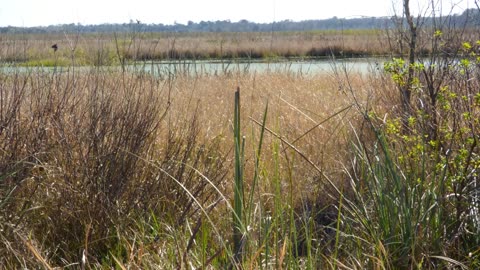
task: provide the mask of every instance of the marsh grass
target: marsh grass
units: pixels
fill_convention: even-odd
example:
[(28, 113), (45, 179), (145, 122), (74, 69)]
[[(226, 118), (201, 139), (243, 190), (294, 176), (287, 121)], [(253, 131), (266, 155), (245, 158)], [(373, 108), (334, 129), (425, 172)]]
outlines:
[[(233, 253), (222, 245), (231, 233), (224, 228), (232, 219), (222, 219), (222, 213), (231, 213), (225, 200), (233, 190), (226, 183), (230, 170), (233, 145), (230, 141), (233, 102), (230, 89), (237, 85), (241, 86), (244, 101), (239, 113), (272, 122), (285, 138), (299, 136), (297, 128), (302, 125), (296, 114), (311, 114), (308, 120), (303, 120), (304, 126), (311, 126), (316, 119), (321, 119), (321, 110), (314, 113), (306, 110), (307, 106), (322, 108), (317, 105), (307, 104), (293, 108), (291, 104), (305, 102), (296, 90), (302, 87), (325, 98), (332, 95), (323, 80), (329, 77), (305, 77), (292, 74), (247, 75), (243, 74), (195, 77), (180, 75), (162, 80), (143, 73), (127, 73), (96, 69), (76, 71), (72, 68), (60, 73), (35, 69), (25, 72), (2, 74), (1, 88), (2, 184), (2, 240), (2, 266), (81, 265), (84, 253), (88, 267), (105, 267), (109, 265), (144, 265), (168, 258), (169, 265), (222, 265), (230, 263)], [(293, 246), (289, 239), (289, 228), (297, 226), (295, 213), (282, 199), (285, 189), (284, 171), (311, 166), (301, 163), (284, 163), (280, 149), (282, 141), (261, 134), (267, 148), (273, 145), (278, 150), (261, 155), (262, 143), (257, 147), (254, 138), (258, 132), (258, 126), (246, 119), (240, 128), (246, 136), (243, 156), (244, 183), (247, 196), (243, 196), (242, 235), (244, 252), (254, 252), (256, 256), (243, 255), (243, 262), (255, 265), (286, 264)], [(294, 184), (293, 172), (289, 172), (289, 202), (299, 202), (308, 195), (314, 175), (307, 172), (298, 176), (307, 178)], [(269, 114), (255, 110), (258, 105), (265, 106), (267, 99), (273, 104)], [(306, 150), (319, 163), (322, 159), (314, 151)], [(158, 246), (169, 247), (165, 254), (158, 253)], [(283, 117), (273, 121), (281, 110), (288, 111)], [(199, 260), (192, 261), (198, 252), (203, 254)], [(209, 237), (215, 230), (218, 241)], [(197, 244), (199, 237), (203, 237), (201, 249)], [(248, 226), (262, 232), (246, 230)], [(299, 190), (303, 196), (293, 196)], [(289, 98), (289, 104), (281, 100)], [(277, 241), (281, 241), (280, 250)]]
[[(317, 32), (282, 32), (272, 35), (268, 33), (153, 33), (136, 32), (123, 34), (80, 34), (71, 33), (42, 35), (36, 34), (7, 34), (0, 43), (0, 59), (5, 62), (13, 62), (29, 66), (52, 63), (56, 59), (71, 59), (73, 53), (78, 64), (83, 65), (116, 65), (121, 64), (125, 61), (195, 60), (243, 59), (248, 60), (260, 59), (273, 60), (279, 58), (327, 58), (331, 56), (346, 57), (384, 55), (388, 54), (384, 46), (386, 39), (367, 31), (319, 31)], [(54, 52), (50, 46), (55, 43), (59, 46), (58, 52)], [(57, 65), (68, 66), (70, 62), (58, 61)]]
[[(331, 73), (311, 75), (289, 71), (257, 73), (231, 72), (212, 74), (194, 74), (179, 71), (156, 77), (140, 70), (92, 68), (87, 70), (78, 68), (76, 60), (61, 72), (57, 70), (30, 69), (0, 74), (0, 268), (39, 268), (68, 267), (90, 269), (127, 268), (276, 269), (348, 269), (475, 268), (479, 265), (478, 238), (478, 160), (478, 65), (467, 50), (462, 65), (451, 68), (435, 111), (439, 127), (436, 139), (424, 136), (430, 130), (431, 118), (422, 110), (429, 99), (419, 84), (408, 134), (402, 132), (396, 80), (389, 71), (379, 70), (368, 75), (347, 73), (345, 67), (335, 66)], [(139, 52), (142, 44), (136, 38), (118, 37), (111, 55), (121, 63), (126, 51)], [(76, 58), (82, 46), (77, 46), (68, 59)], [(427, 79), (418, 71), (419, 83)]]
[[(333, 30), (298, 32), (253, 33), (151, 33), (138, 30), (130, 33), (118, 34), (109, 33), (99, 34), (80, 34), (76, 33), (50, 34), (5, 34), (0, 42), (0, 61), (8, 63), (15, 63), (29, 66), (53, 63), (55, 59), (66, 59), (71, 60), (73, 55), (78, 65), (120, 65), (126, 61), (133, 62), (137, 61), (186, 60), (231, 60), (235, 59), (248, 60), (266, 60), (273, 61), (279, 59), (329, 59), (332, 55), (338, 58), (388, 56), (405, 54), (405, 44), (392, 40), (392, 33), (379, 30)], [(461, 36), (468, 40), (476, 40), (476, 29), (459, 30), (444, 35), (447, 46), (443, 50), (451, 52), (463, 42), (456, 37)], [(432, 46), (430, 28), (418, 33), (419, 51), (424, 57), (430, 55), (436, 51)], [(57, 65), (68, 66), (71, 61), (58, 61)], [(51, 48), (52, 44), (58, 44), (59, 50), (55, 53)]]

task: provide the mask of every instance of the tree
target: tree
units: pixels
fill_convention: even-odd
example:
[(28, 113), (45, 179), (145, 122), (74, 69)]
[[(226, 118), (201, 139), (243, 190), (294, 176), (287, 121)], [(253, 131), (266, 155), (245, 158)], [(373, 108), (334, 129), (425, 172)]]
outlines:
[(408, 124), (408, 120), (411, 114), (411, 94), (413, 82), (414, 73), (415, 55), (417, 35), (417, 28), (415, 24), (412, 16), (410, 12), (409, 0), (404, 0), (403, 3), (404, 15), (406, 18), (409, 30), (408, 43), (409, 48), (408, 63), (408, 71), (407, 75), (406, 82), (401, 88), (401, 100), (403, 111), (403, 124), (405, 128)]

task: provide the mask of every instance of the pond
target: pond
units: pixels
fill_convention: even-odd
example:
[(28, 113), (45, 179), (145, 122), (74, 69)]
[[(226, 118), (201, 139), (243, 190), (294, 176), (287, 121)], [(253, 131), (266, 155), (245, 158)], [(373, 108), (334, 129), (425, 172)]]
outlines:
[(382, 66), (385, 60), (376, 58), (356, 58), (354, 59), (326, 60), (297, 60), (293, 61), (289, 60), (277, 61), (252, 61), (248, 62), (242, 61), (189, 61), (142, 63), (138, 63), (128, 67), (131, 69), (140, 69), (149, 72), (154, 72), (154, 74), (176, 73), (201, 74), (218, 74), (231, 72), (254, 73), (277, 72), (288, 72), (304, 74), (315, 74), (328, 73), (332, 72), (336, 69), (345, 69), (350, 72), (361, 73), (367, 73)]
[[(218, 60), (212, 61), (191, 61), (193, 60), (177, 61), (143, 62), (137, 62), (125, 66), (125, 70), (131, 72), (145, 72), (159, 76), (164, 76), (169, 74), (212, 75), (241, 72), (244, 73), (290, 72), (291, 73), (309, 75), (328, 73), (342, 70), (347, 72), (365, 74), (382, 67), (384, 59), (376, 58), (349, 58), (351, 59), (305, 60), (258, 61), (242, 61), (228, 60), (222, 61)], [(72, 67), (27, 67), (15, 65), (4, 65), (0, 67), (0, 72), (4, 73), (21, 72), (67, 72), (72, 71)], [(100, 67), (82, 66), (76, 66), (75, 71), (88, 71), (96, 68), (106, 71), (115, 71), (122, 70), (122, 66), (104, 66)]]

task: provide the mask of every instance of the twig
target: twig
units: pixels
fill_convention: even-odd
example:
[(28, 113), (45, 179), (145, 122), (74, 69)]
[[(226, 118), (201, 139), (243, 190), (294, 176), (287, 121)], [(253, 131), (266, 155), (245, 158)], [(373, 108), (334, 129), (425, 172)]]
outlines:
[[(284, 139), (279, 135), (273, 131), (266, 127), (264, 127), (266, 131), (267, 131), (274, 136), (279, 139), (284, 143), (291, 148), (298, 154), (309, 164), (324, 177), (327, 181), (334, 189), (338, 194), (342, 194), (342, 193), (330, 179), (325, 174), (319, 167), (315, 164), (304, 154), (297, 148), (295, 146)], [(255, 123), (260, 126), (263, 126), (260, 122), (255, 119), (251, 117), (248, 118)]]

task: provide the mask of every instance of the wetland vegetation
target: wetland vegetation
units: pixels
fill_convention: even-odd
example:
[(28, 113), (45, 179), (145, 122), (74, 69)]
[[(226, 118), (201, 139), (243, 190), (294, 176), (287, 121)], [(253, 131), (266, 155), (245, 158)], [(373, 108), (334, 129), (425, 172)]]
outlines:
[[(111, 33), (89, 34), (27, 34), (23, 35), (15, 34), (7, 34), (1, 39), (0, 54), (3, 62), (17, 63), (21, 65), (33, 66), (42, 65), (46, 66), (61, 65), (69, 65), (73, 56), (77, 65), (117, 65), (127, 61), (162, 61), (185, 60), (256, 60), (273, 61), (281, 59), (326, 59), (333, 55), (340, 57), (352, 57), (384, 55), (388, 53), (388, 47), (385, 38), (379, 35), (380, 30), (357, 30), (353, 31), (282, 32), (276, 33), (249, 32), (245, 33), (150, 33), (146, 32), (115, 34)], [(53, 43), (58, 44), (59, 50), (55, 51), (50, 48)]]
[[(384, 30), (253, 33), (119, 33), (9, 34), (1, 36), (0, 59), (9, 69), (0, 71), (0, 268), (88, 269), (478, 269), (480, 265), (480, 136), (480, 36), (477, 28), (457, 28), (440, 19), (437, 28), (422, 27), (418, 20), (403, 20), (400, 27)], [(210, 60), (304, 58), (329, 57), (333, 64), (328, 72), (306, 73), (288, 69), (265, 72), (232, 69), (209, 73), (193, 73), (169, 68), (159, 75), (145, 70), (158, 68), (158, 61)], [(384, 56), (387, 60), (367, 73), (351, 70), (334, 58), (354, 55)], [(48, 71), (38, 66), (53, 66)], [(57, 52), (50, 47), (58, 43)]]

